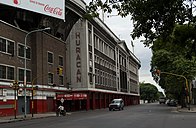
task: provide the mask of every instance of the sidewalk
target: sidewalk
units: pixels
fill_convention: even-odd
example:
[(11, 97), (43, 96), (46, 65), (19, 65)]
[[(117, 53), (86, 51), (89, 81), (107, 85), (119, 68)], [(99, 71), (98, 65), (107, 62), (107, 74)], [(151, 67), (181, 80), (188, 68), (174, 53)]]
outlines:
[(196, 113), (196, 105), (190, 105), (190, 109), (189, 111), (189, 106), (182, 108), (180, 107), (182, 106), (177, 106), (177, 111), (180, 112), (185, 112), (192, 113)]
[(6, 123), (20, 121), (25, 120), (36, 119), (41, 118), (52, 117), (56, 116), (56, 113), (54, 112), (49, 112), (51, 113), (46, 113), (34, 114), (32, 118), (32, 114), (27, 114), (25, 119), (24, 116), (25, 115), (17, 115), (15, 120), (15, 116), (12, 116), (0, 117), (0, 125), (2, 123)]

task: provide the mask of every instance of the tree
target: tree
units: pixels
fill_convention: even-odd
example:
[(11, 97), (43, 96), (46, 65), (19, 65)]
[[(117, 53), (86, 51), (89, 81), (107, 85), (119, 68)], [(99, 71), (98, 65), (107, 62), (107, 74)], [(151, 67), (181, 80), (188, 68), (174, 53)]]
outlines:
[(87, 8), (88, 12), (93, 16), (98, 16), (97, 10), (101, 9), (105, 11), (103, 12), (111, 13), (113, 9), (117, 10), (118, 14), (119, 15), (123, 17), (128, 16), (126, 15), (131, 15), (134, 24), (134, 28), (132, 34), (133, 39), (143, 36), (147, 39), (143, 42), (146, 46), (150, 46), (154, 41), (156, 39), (160, 37), (163, 37), (163, 39), (167, 39), (168, 36), (172, 33), (174, 28), (176, 24), (192, 23), (194, 24), (196, 20), (196, 18), (193, 14), (194, 12), (195, 4), (194, 6), (196, 0), (188, 0), (190, 1), (184, 0), (92, 0)]
[[(152, 55), (151, 65), (152, 69), (155, 65), (162, 72), (167, 72), (185, 76), (188, 80), (189, 81), (191, 81), (196, 74), (196, 67), (194, 51), (192, 46), (194, 43), (195, 39), (195, 31), (191, 28), (194, 28), (190, 25), (177, 25), (173, 32), (170, 36), (170, 39), (166, 42), (160, 38), (155, 41), (152, 47), (153, 57)], [(169, 95), (170, 97), (178, 99), (180, 102), (183, 97), (185, 86), (185, 79), (180, 77), (165, 74), (161, 74), (160, 77), (159, 85), (165, 90), (166, 95)], [(187, 30), (192, 30), (190, 31)]]
[(149, 103), (150, 102), (158, 99), (158, 89), (153, 84), (147, 83), (140, 83), (140, 93), (141, 99), (145, 101), (146, 99), (148, 102)]

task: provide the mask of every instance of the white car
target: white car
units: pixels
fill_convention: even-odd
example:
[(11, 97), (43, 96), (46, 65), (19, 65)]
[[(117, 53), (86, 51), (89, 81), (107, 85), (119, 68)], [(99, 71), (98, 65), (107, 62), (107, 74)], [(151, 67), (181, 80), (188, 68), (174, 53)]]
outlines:
[(121, 99), (113, 99), (111, 103), (109, 105), (109, 111), (118, 109), (119, 110), (123, 110), (124, 108), (124, 101)]

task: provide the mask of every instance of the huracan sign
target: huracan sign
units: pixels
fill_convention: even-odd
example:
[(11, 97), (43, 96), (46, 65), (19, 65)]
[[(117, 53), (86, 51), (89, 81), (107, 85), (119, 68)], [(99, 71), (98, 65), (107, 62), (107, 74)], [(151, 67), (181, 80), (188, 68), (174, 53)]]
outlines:
[(79, 83), (81, 82), (81, 51), (80, 44), (81, 46), (80, 41), (80, 33), (78, 32), (74, 33), (77, 34), (74, 36), (76, 36), (75, 40), (76, 38), (75, 42), (76, 40), (76, 69), (77, 67), (76, 76), (76, 82)]
[(57, 1), (51, 0), (0, 0), (0, 4), (4, 4), (15, 7), (20, 8), (31, 11), (39, 13), (50, 16), (61, 19), (63, 19), (64, 21), (65, 17), (65, 0), (55, 0)]

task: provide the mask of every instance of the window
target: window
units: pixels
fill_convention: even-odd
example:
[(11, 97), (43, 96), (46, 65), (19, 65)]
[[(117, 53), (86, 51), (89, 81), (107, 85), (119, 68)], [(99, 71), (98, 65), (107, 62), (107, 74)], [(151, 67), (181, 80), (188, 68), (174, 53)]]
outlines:
[[(24, 58), (25, 57), (24, 52), (25, 52), (24, 45), (20, 44), (18, 44), (18, 55), (19, 57), (23, 57)], [(29, 59), (30, 59), (30, 48), (28, 46), (26, 49), (26, 58)]]
[(89, 66), (92, 67), (93, 66), (92, 57), (92, 53), (89, 52)]
[(93, 53), (89, 52), (89, 59), (92, 60), (92, 54)]
[(93, 81), (93, 75), (90, 71), (89, 76), (89, 83), (91, 83), (92, 85)]
[(59, 65), (62, 66), (63, 66), (63, 57), (61, 56), (59, 56)]
[(0, 38), (0, 51), (5, 52), (6, 52), (6, 40), (2, 38)]
[(105, 72), (101, 71), (100, 70), (99, 76), (100, 74), (100, 84), (103, 85), (104, 83), (103, 79), (104, 79), (103, 73)]
[(53, 63), (53, 54), (54, 53), (48, 52), (48, 63)]
[(92, 33), (90, 29), (88, 32), (88, 42), (91, 46), (92, 44)]
[(64, 81), (63, 83), (63, 76), (59, 76), (59, 85), (63, 85)]
[(6, 66), (4, 66), (0, 65), (0, 78), (2, 79), (6, 79)]
[(18, 56), (23, 57), (24, 57), (24, 46), (19, 44), (18, 45)]
[(0, 78), (3, 79), (7, 79), (14, 80), (14, 68), (12, 67), (1, 65), (0, 66)]
[(0, 51), (3, 52), (8, 53), (14, 55), (14, 42), (9, 40), (7, 40), (3, 38), (0, 37)]
[(109, 85), (108, 84), (108, 81), (107, 74), (105, 71), (104, 75), (105, 79), (105, 86)]
[[(19, 71), (19, 81), (24, 81), (24, 69), (19, 69), (18, 73)], [(27, 82), (31, 82), (31, 71), (30, 70), (26, 70), (26, 80)]]
[(88, 24), (88, 42), (91, 46), (92, 44), (92, 25), (90, 24)]
[(19, 81), (23, 81), (24, 79), (24, 70), (23, 69), (19, 69)]
[(31, 82), (31, 73), (28, 69), (26, 72), (27, 80), (27, 82)]
[(13, 55), (14, 55), (14, 42), (8, 41), (7, 40), (8, 44), (7, 42), (8, 46), (8, 51), (7, 52)]
[(53, 74), (52, 73), (48, 73), (48, 84), (53, 84)]
[(97, 83), (100, 84), (100, 70), (97, 70), (97, 75), (96, 73), (97, 77)]
[(97, 69), (95, 69), (95, 84), (99, 83), (98, 82), (98, 77), (97, 72), (98, 74)]
[(14, 68), (12, 67), (7, 67), (7, 79), (13, 80), (14, 78)]
[(99, 40), (97, 36), (95, 34), (94, 36), (94, 46), (97, 50), (98, 48), (98, 42)]

